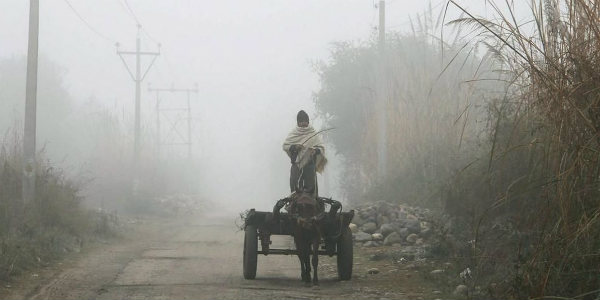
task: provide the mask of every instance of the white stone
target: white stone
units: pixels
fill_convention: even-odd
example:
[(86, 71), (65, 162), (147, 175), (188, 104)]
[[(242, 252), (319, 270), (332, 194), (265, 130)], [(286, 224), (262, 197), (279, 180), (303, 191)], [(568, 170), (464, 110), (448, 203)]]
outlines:
[(372, 234), (372, 239), (375, 241), (380, 241), (384, 239), (384, 236), (380, 233), (376, 233)]

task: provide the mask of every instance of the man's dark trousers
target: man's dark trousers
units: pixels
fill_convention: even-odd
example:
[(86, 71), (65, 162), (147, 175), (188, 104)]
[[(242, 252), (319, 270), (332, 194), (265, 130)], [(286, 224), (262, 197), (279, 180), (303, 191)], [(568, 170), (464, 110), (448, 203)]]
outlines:
[(292, 164), (290, 174), (290, 184), (291, 192), (299, 191), (300, 192), (304, 191), (311, 194), (315, 193), (316, 183), (316, 169), (315, 162), (311, 160), (310, 162), (305, 165), (302, 169), (298, 168), (298, 164)]

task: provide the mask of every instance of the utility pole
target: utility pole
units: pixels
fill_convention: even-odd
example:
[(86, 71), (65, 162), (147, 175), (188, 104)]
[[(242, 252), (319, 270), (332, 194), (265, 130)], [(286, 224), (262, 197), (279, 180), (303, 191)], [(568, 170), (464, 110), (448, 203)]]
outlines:
[[(157, 141), (158, 153), (160, 153), (160, 147), (163, 145), (169, 145), (182, 144), (187, 145), (188, 149), (188, 158), (191, 159), (192, 155), (192, 128), (191, 105), (191, 93), (198, 93), (198, 88), (196, 83), (194, 88), (177, 88), (173, 87), (169, 88), (153, 88), (149, 87), (148, 91), (156, 93), (156, 108), (157, 136), (156, 134)], [(186, 101), (187, 105), (185, 109), (168, 109), (169, 111), (176, 110), (185, 110), (187, 113), (187, 140), (182, 143), (169, 143), (171, 144), (162, 143), (160, 139), (161, 137), (160, 132), (161, 128), (160, 123), (160, 112), (167, 110), (167, 109), (160, 109), (160, 92), (166, 92), (175, 93), (180, 92), (186, 94)], [(172, 123), (171, 126), (171, 130), (177, 131), (176, 124)], [(178, 131), (177, 133), (182, 136)]]
[[(192, 121), (191, 114), (190, 91), (189, 88), (186, 90), (187, 100), (187, 113), (188, 141), (188, 158), (191, 162), (192, 154), (192, 138), (191, 119)], [(196, 92), (197, 94), (197, 90), (196, 88)]]
[(377, 118), (378, 122), (377, 143), (378, 160), (377, 165), (378, 176), (380, 180), (383, 180), (387, 174), (387, 100), (386, 55), (386, 47), (385, 18), (385, 0), (379, 0), (379, 42), (378, 47), (379, 53), (378, 70), (379, 76), (377, 85), (378, 89), (378, 101)]
[[(132, 79), (134, 80), (136, 88), (135, 93), (135, 111), (134, 134), (134, 155), (133, 159), (134, 181), (134, 185), (133, 192), (136, 193), (137, 186), (139, 178), (140, 142), (141, 118), (140, 106), (141, 90), (141, 83), (145, 78), (156, 59), (160, 54), (160, 44), (158, 44), (159, 52), (147, 52), (141, 51), (141, 25), (138, 24), (136, 42), (136, 51), (119, 51), (119, 43), (116, 44), (118, 54)], [(135, 76), (130, 69), (123, 56), (125, 55), (135, 55), (136, 62), (135, 71)], [(143, 73), (141, 71), (141, 57), (145, 55), (153, 57), (152, 61)]]
[(379, 3), (379, 43), (380, 51), (382, 50), (385, 45), (385, 0), (380, 0)]
[(156, 128), (157, 126), (156, 133), (156, 142), (155, 140), (156, 146), (156, 156), (158, 160), (160, 157), (160, 146), (161, 136), (160, 131), (161, 133), (160, 120), (160, 91), (158, 90), (153, 90), (149, 84), (149, 89), (147, 89), (151, 92), (154, 91), (156, 95), (156, 103), (155, 107), (156, 115)]
[(23, 148), (24, 158), (22, 184), (22, 196), (24, 204), (33, 202), (35, 196), (36, 174), (36, 118), (37, 96), (38, 51), (39, 21), (39, 0), (30, 0), (29, 28), (28, 45), (26, 85), (26, 90), (24, 128)]

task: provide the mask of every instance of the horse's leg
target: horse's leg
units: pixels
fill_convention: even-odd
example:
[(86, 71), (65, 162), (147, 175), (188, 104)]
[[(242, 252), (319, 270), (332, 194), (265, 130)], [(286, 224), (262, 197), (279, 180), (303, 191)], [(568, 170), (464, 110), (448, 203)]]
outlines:
[(306, 274), (307, 272), (305, 266), (304, 256), (305, 250), (303, 246), (303, 244), (302, 239), (299, 238), (297, 234), (294, 237), (294, 241), (296, 246), (297, 254), (298, 257), (300, 262), (301, 270), (301, 275), (302, 281), (306, 282), (307, 280)]
[(312, 245), (313, 251), (312, 264), (314, 270), (313, 283), (314, 287), (319, 285), (318, 280), (317, 270), (319, 258), (318, 259), (318, 254), (320, 243), (320, 239), (317, 239), (313, 241)]
[(300, 262), (301, 270), (301, 280), (305, 282), (307, 280), (306, 275), (305, 265), (303, 259), (303, 255), (300, 253), (298, 253), (298, 257)]
[(305, 267), (306, 277), (306, 281), (305, 281), (307, 285), (310, 285), (311, 281), (311, 271), (310, 260), (311, 246), (310, 241), (306, 240), (305, 242), (304, 240), (304, 251), (303, 256)]

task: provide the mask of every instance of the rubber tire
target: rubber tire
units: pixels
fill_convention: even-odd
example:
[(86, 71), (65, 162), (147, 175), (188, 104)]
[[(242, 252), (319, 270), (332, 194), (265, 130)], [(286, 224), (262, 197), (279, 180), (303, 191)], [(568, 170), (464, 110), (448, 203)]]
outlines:
[(353, 260), (353, 247), (352, 234), (350, 228), (346, 227), (340, 237), (337, 244), (337, 264), (338, 276), (340, 280), (350, 280), (352, 276)]
[(243, 258), (243, 274), (245, 279), (255, 279), (256, 275), (257, 265), (257, 259), (258, 243), (257, 228), (254, 226), (246, 226), (245, 233), (244, 243)]

